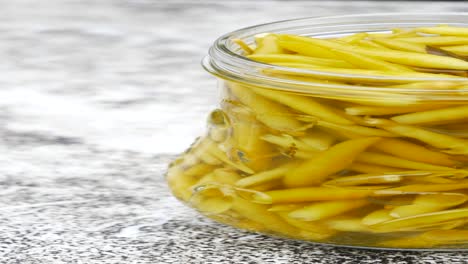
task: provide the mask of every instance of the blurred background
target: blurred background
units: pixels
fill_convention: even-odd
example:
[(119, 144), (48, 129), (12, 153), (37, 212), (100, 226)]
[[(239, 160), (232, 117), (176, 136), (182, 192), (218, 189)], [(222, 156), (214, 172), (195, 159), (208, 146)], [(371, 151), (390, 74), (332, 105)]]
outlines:
[[(362, 256), (362, 252), (310, 246), (238, 231), (203, 218), (177, 201), (170, 195), (163, 177), (168, 163), (203, 133), (206, 116), (217, 104), (216, 79), (201, 69), (200, 62), (214, 40), (223, 34), (244, 27), (273, 21), (304, 17), (366, 13), (413, 11), (424, 12), (468, 12), (468, 3), (464, 1), (342, 1), (259, 0), (255, 1), (197, 0), (13, 0), (0, 0), (0, 242), (0, 263), (232, 263), (233, 259), (238, 259), (237, 263), (258, 263), (262, 256), (277, 260), (276, 263), (295, 263), (295, 259), (309, 257), (312, 263), (337, 263), (325, 257), (330, 255), (336, 260), (343, 256), (340, 263), (358, 263), (355, 257)], [(382, 256), (382, 263), (397, 263), (409, 259), (415, 263), (421, 259), (440, 261), (423, 263), (463, 263), (458, 253), (445, 253), (414, 255), (410, 253), (387, 254), (369, 253), (361, 263), (373, 263)], [(310, 249), (307, 254), (301, 255), (304, 249)]]

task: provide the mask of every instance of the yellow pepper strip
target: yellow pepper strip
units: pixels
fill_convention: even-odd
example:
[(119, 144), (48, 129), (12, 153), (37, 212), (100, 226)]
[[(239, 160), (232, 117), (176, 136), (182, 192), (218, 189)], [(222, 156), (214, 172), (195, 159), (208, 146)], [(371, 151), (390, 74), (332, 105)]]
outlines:
[(235, 184), (236, 186), (241, 187), (247, 187), (261, 184), (282, 178), (286, 172), (295, 166), (295, 164), (293, 163), (288, 163), (288, 164), (269, 170), (260, 172), (238, 180)]
[(247, 45), (243, 40), (239, 39), (233, 39), (231, 40), (242, 48), (242, 51), (243, 49), (246, 55), (251, 54), (255, 51)]
[(321, 119), (325, 120), (339, 124), (349, 125), (354, 123), (338, 114), (328, 107), (319, 103), (315, 100), (309, 97), (307, 97), (271, 90), (260, 88), (256, 88), (252, 90), (258, 94), (274, 101), (276, 101), (286, 105), (294, 109)]
[(281, 218), (275, 214), (267, 211), (268, 207), (264, 205), (256, 204), (253, 203), (238, 197), (234, 197), (232, 207), (236, 212), (245, 218), (255, 222), (260, 223), (268, 229), (272, 231), (276, 232), (280, 234), (287, 234), (292, 235), (297, 234), (298, 230), (287, 223)]
[[(429, 68), (446, 69), (457, 69), (464, 70), (468, 69), (468, 62), (450, 57), (446, 57), (429, 54), (424, 54), (412, 52), (384, 50), (373, 48), (369, 48), (346, 45), (326, 40), (288, 35), (278, 35), (279, 39), (293, 41), (302, 43), (303, 49), (307, 51), (309, 45), (309, 48), (314, 49), (317, 47), (321, 47), (324, 49), (336, 49), (363, 54), (381, 59), (387, 61), (405, 65)], [(413, 38), (405, 38), (407, 40)], [(403, 38), (398, 39), (403, 41)], [(427, 40), (427, 37), (423, 38)]]
[(210, 144), (208, 139), (204, 139), (199, 142), (192, 148), (190, 153), (194, 155), (197, 158), (207, 164), (215, 166), (223, 164), (221, 160), (217, 158), (207, 151), (208, 148), (212, 148), (214, 143)]
[(415, 32), (411, 30), (412, 31), (400, 32), (396, 34), (392, 34), (394, 35), (388, 38), (395, 39), (396, 39), (404, 37), (414, 37), (421, 36)]
[(464, 208), (462, 209), (454, 209), (422, 214), (414, 216), (399, 218), (371, 225), (371, 228), (377, 230), (385, 230), (390, 232), (395, 231), (400, 231), (411, 230), (423, 226), (460, 219), (468, 217), (468, 208)]
[(326, 182), (321, 185), (323, 186), (336, 187), (353, 186), (357, 185), (378, 184), (391, 184), (400, 182), (404, 176), (412, 176), (427, 175), (427, 172), (414, 172), (410, 171), (406, 172), (404, 171), (394, 173), (374, 173), (364, 174), (349, 176), (339, 177), (332, 180)]
[(289, 157), (294, 158), (305, 159), (309, 159), (317, 155), (317, 152), (309, 152), (298, 150), (294, 151), (290, 151), (282, 153), (283, 154)]
[(468, 239), (468, 230), (432, 230), (434, 231), (429, 231), (422, 234), (420, 237), (421, 238), (426, 241), (436, 241), (440, 244), (446, 244), (463, 243), (467, 243)]
[(441, 126), (434, 128), (437, 129), (445, 130), (448, 132), (462, 132), (468, 130), (468, 123), (464, 122), (466, 123), (459, 123), (445, 124)]
[(339, 131), (352, 133), (358, 135), (372, 137), (395, 137), (396, 135), (380, 129), (365, 127), (366, 126), (352, 125), (347, 126), (345, 125), (341, 125), (319, 120), (318, 122), (317, 120), (317, 126), (330, 129), (337, 130)]
[(389, 221), (394, 219), (395, 218), (390, 215), (391, 210), (387, 209), (380, 209), (372, 212), (368, 214), (362, 218), (361, 223), (366, 226), (374, 225), (383, 222)]
[(336, 139), (337, 137), (337, 141), (343, 141), (351, 139), (361, 138), (364, 136), (355, 133), (342, 130), (328, 129), (330, 128), (321, 127), (322, 130), (333, 135)]
[(214, 170), (217, 167), (208, 164), (202, 163), (198, 163), (183, 171), (183, 173), (185, 176), (186, 177), (199, 177), (203, 175), (205, 175)]
[(438, 26), (436, 27), (426, 27), (416, 28), (415, 31), (420, 32), (431, 34), (445, 35), (454, 36), (467, 36), (468, 38), (468, 28), (464, 27), (446, 26)]
[[(185, 169), (189, 167), (199, 163), (199, 161), (194, 155), (189, 153), (192, 149), (192, 146), (182, 154), (175, 159), (169, 164), (169, 168), (185, 168)], [(199, 140), (200, 139), (196, 139), (194, 143), (192, 145), (195, 145)], [(187, 159), (190, 155), (192, 158)]]
[(323, 240), (328, 238), (336, 234), (336, 232), (328, 228), (325, 224), (314, 222), (307, 222), (294, 219), (288, 216), (287, 213), (281, 212), (277, 214), (290, 225), (300, 229), (302, 231), (298, 234), (302, 237), (306, 239), (317, 240)]
[(285, 220), (285, 221), (298, 228), (301, 229), (314, 232), (319, 232), (323, 233), (327, 228), (327, 226), (322, 223), (318, 222), (308, 222), (297, 219), (290, 217), (289, 213), (287, 212), (278, 212), (277, 214)]
[(247, 57), (252, 60), (267, 63), (289, 62), (296, 63), (312, 64), (313, 65), (326, 66), (342, 68), (350, 68), (354, 67), (353, 65), (346, 62), (346, 61), (334, 59), (329, 59), (304, 56), (289, 54), (263, 54), (258, 55), (248, 55)]
[(231, 126), (239, 122), (249, 123), (254, 124), (261, 124), (256, 119), (254, 114), (251, 109), (244, 105), (234, 97), (229, 89), (229, 86), (226, 84), (223, 91), (226, 95), (227, 98), (221, 102), (223, 110), (227, 117), (228, 121)]
[(468, 45), (458, 45), (456, 46), (452, 46), (440, 47), (441, 49), (456, 53), (462, 55), (468, 55)]
[(276, 35), (272, 34), (266, 34), (262, 36), (256, 36), (256, 41), (257, 45), (254, 51), (253, 50), (253, 54), (281, 54), (285, 53), (283, 49), (278, 44), (278, 39)]
[(337, 231), (346, 232), (360, 232), (369, 233), (374, 231), (362, 224), (362, 223), (360, 218), (349, 218), (347, 219), (328, 219), (326, 222), (327, 226), (332, 229)]
[[(218, 159), (209, 153), (202, 153), (200, 150), (199, 152), (195, 152), (196, 156), (202, 161), (208, 164), (216, 166), (217, 165), (221, 165), (222, 163), (222, 161)], [(200, 154), (201, 153), (203, 154)]]
[(413, 30), (402, 29), (398, 28), (394, 28), (393, 30), (392, 28), (392, 33), (368, 33), (369, 37), (373, 38), (371, 39), (380, 38), (396, 38), (404, 36), (414, 36), (418, 34)]
[(276, 150), (272, 150), (270, 154), (264, 157), (266, 159), (270, 159), (277, 156), (281, 154), (292, 157), (298, 157), (299, 152), (303, 157), (307, 157), (314, 156), (319, 150), (311, 146), (306, 144), (299, 139), (288, 134), (274, 135), (270, 134), (266, 134), (258, 138), (264, 141), (275, 145), (280, 148)]
[[(391, 185), (386, 185), (380, 184), (382, 185), (368, 185), (356, 186), (348, 187), (356, 190), (379, 190), (383, 189), (390, 188), (393, 186)], [(331, 185), (328, 185), (326, 186), (331, 187)]]
[(267, 132), (267, 129), (262, 125), (254, 121), (242, 120), (237, 120), (231, 125), (232, 131), (231, 137), (234, 141), (233, 143), (237, 149), (247, 152), (247, 153), (264, 154), (271, 152), (271, 149), (267, 143), (260, 139), (261, 136)]
[(233, 197), (225, 193), (222, 189), (217, 186), (205, 186), (202, 188), (196, 188), (191, 197), (189, 203), (195, 207), (196, 209), (205, 214), (212, 214), (216, 215), (225, 212), (230, 209), (231, 210)]
[(461, 95), (466, 95), (466, 94), (468, 90), (468, 84), (464, 84), (455, 88), (459, 91), (460, 96)]
[(196, 181), (195, 179), (185, 179), (182, 181), (183, 180), (177, 181), (169, 181), (168, 179), (168, 183), (174, 196), (181, 200), (185, 202), (188, 202), (193, 193), (193, 189), (190, 187), (197, 182)]
[(259, 138), (269, 130), (262, 124), (255, 120), (251, 120), (250, 117), (240, 117), (232, 120), (231, 128), (228, 141), (223, 142), (231, 146), (230, 156), (238, 156), (246, 165), (254, 170), (262, 170), (269, 166), (271, 162), (271, 156), (275, 155), (273, 147), (268, 143)]
[[(347, 118), (351, 120), (357, 124), (362, 126), (369, 127), (369, 125), (367, 123), (366, 118), (368, 118), (369, 117), (365, 117), (353, 115), (347, 115)], [(344, 107), (350, 107), (348, 106), (350, 105), (346, 106)]]
[(241, 179), (241, 176), (237, 173), (229, 169), (221, 168), (220, 168), (213, 171), (213, 175), (216, 182), (224, 184), (233, 185), (239, 180)]
[(305, 206), (311, 204), (309, 203), (293, 203), (289, 204), (276, 204), (271, 206), (268, 210), (268, 211), (273, 212), (289, 212), (298, 209), (302, 208)]
[(327, 177), (348, 167), (358, 155), (370, 146), (381, 139), (377, 137), (373, 137), (369, 138), (362, 138), (345, 141), (337, 144), (325, 151), (299, 165), (295, 168), (290, 170), (284, 177), (284, 182), (286, 186), (294, 187), (318, 184), (324, 181)]
[(266, 204), (287, 203), (302, 202), (325, 201), (341, 200), (352, 199), (357, 199), (366, 197), (372, 194), (375, 191), (365, 190), (357, 190), (341, 188), (317, 187), (308, 187), (306, 188), (297, 188), (277, 190), (268, 191), (263, 193), (254, 193), (252, 196), (252, 201), (256, 203)]
[(335, 59), (339, 59), (339, 58), (336, 54), (332, 52), (327, 49), (317, 46), (312, 46), (307, 44), (307, 43), (295, 41), (279, 41), (278, 44), (283, 48), (291, 51), (296, 52), (299, 54), (307, 56), (320, 58)]
[[(298, 235), (303, 240), (309, 241), (307, 240), (314, 241), (324, 241), (328, 238), (333, 236), (336, 233), (328, 234), (323, 234), (309, 231), (305, 230), (301, 230)], [(297, 237), (296, 235), (295, 237)]]
[(434, 123), (441, 124), (451, 122), (461, 121), (468, 118), (468, 105), (464, 105), (460, 106), (446, 108), (412, 113), (391, 117), (392, 120), (402, 124), (419, 124), (417, 125), (426, 124), (430, 124)]
[(282, 154), (271, 146), (271, 151), (266, 153), (265, 152), (261, 153), (259, 148), (259, 152), (245, 152), (241, 150), (234, 148), (229, 148), (228, 156), (233, 160), (237, 162), (241, 162), (248, 167), (254, 171), (261, 171), (266, 169), (270, 167), (273, 161), (272, 159)]
[(454, 170), (456, 171), (439, 172), (435, 172), (435, 171), (428, 176), (420, 178), (414, 179), (413, 183), (414, 182), (420, 182), (433, 184), (446, 183), (457, 183), (458, 179), (462, 179), (467, 176), (468, 171), (464, 170)]
[(278, 180), (274, 180), (272, 181), (254, 186), (253, 186), (249, 188), (255, 191), (262, 192), (271, 190), (278, 189), (283, 187), (282, 181)]
[(373, 39), (373, 42), (377, 43), (389, 48), (396, 50), (412, 52), (423, 53), (427, 53), (426, 51), (426, 47), (424, 44), (412, 43), (403, 41), (396, 39), (390, 39), (386, 38), (388, 39)]
[(427, 104), (423, 105), (416, 105), (396, 107), (387, 107), (383, 106), (379, 107), (373, 106), (357, 106), (349, 107), (345, 108), (346, 113), (350, 115), (374, 115), (378, 116), (383, 115), (389, 115), (421, 111), (442, 108), (447, 105), (438, 105), (434, 104), (432, 105)]
[(460, 227), (466, 224), (467, 222), (468, 221), (464, 218), (462, 219), (458, 219), (450, 221), (442, 222), (435, 224), (431, 224), (424, 226), (419, 227), (419, 230), (417, 231), (437, 230), (450, 230), (455, 228)]
[(449, 221), (441, 224), (440, 229), (443, 230), (449, 230), (460, 227), (465, 225), (468, 221), (467, 219), (458, 219), (460, 220)]
[(468, 162), (468, 156), (464, 155), (466, 156), (462, 155), (454, 155), (453, 158), (454, 160), (464, 163)]
[(275, 135), (270, 134), (266, 134), (266, 135), (261, 136), (261, 139), (268, 142), (282, 147), (286, 149), (289, 149), (293, 151), (295, 150), (299, 150), (307, 152), (315, 152), (319, 151), (319, 150), (294, 137), (287, 134)]
[[(320, 74), (312, 72), (289, 72), (290, 74), (294, 74), (302, 76), (314, 76), (317, 78), (323, 78), (347, 81), (353, 80), (368, 81), (374, 83), (385, 83), (394, 82), (398, 83), (407, 81), (396, 79), (399, 78), (450, 78), (456, 80), (466, 80), (466, 78), (458, 77), (450, 74), (434, 73), (413, 72), (403, 71), (391, 71), (375, 70), (352, 68), (354, 69), (338, 68), (329, 67), (310, 65), (312, 64), (294, 63), (276, 63), (276, 65), (286, 67), (295, 68), (313, 71), (327, 72), (343, 74), (349, 74), (362, 75), (354, 77), (340, 76), (329, 75), (325, 76), (321, 73)], [(387, 79), (381, 80), (374, 78), (376, 77), (396, 78), (394, 79)], [(467, 70), (468, 68), (468, 62), (459, 60), (467, 64)], [(278, 71), (284, 73), (289, 73), (279, 70)], [(449, 57), (444, 57), (438, 56), (442, 58), (451, 58)], [(417, 55), (423, 55), (422, 53)]]
[(419, 162), (407, 160), (393, 156), (374, 152), (363, 152), (356, 157), (356, 161), (361, 162), (393, 167), (418, 170), (437, 170), (435, 171), (453, 170), (453, 168), (449, 167), (430, 164)]
[[(402, 84), (385, 86), (387, 87), (385, 88), (389, 88), (410, 89), (414, 89), (433, 90), (440, 90), (453, 89), (457, 89), (461, 86), (467, 82), (460, 82), (438, 81), (432, 81), (430, 82), (415, 82)], [(448, 106), (450, 105), (446, 104), (444, 104)]]
[(386, 96), (380, 97), (385, 93), (375, 92), (364, 92), (361, 98), (335, 98), (341, 100), (350, 102), (361, 105), (368, 106), (374, 106), (386, 108), (387, 107), (405, 107), (414, 106), (420, 104), (420, 100), (419, 102), (418, 99), (412, 97), (404, 96), (400, 94), (392, 94), (385, 92)]
[(359, 41), (364, 39), (364, 38), (368, 37), (368, 34), (364, 32), (360, 32), (360, 33), (353, 34), (343, 37), (336, 39), (338, 41), (349, 43), (354, 43), (359, 42)]
[(400, 139), (389, 139), (383, 139), (374, 145), (373, 144), (373, 148), (385, 153), (391, 154), (397, 157), (403, 158), (414, 161), (452, 167), (456, 166), (458, 163), (450, 159), (449, 155), (443, 153), (432, 151), (426, 148), (408, 141)]
[(215, 173), (211, 172), (205, 175), (196, 182), (191, 188), (193, 189), (197, 187), (199, 187), (203, 185), (209, 184), (213, 185), (220, 185), (218, 184), (217, 184), (215, 179), (214, 174)]
[(436, 192), (440, 192), (456, 190), (464, 189), (468, 188), (468, 182), (459, 182), (457, 183), (435, 184), (411, 184), (403, 186), (391, 188), (380, 190), (375, 191), (374, 195), (380, 196), (381, 195), (397, 195), (409, 193), (413, 193)]
[(393, 208), (390, 213), (391, 216), (397, 218), (406, 217), (421, 214), (439, 211), (442, 210), (459, 205), (467, 201), (467, 196), (463, 194), (429, 194), (425, 195), (421, 195), (417, 196), (412, 204), (408, 205), (404, 205)]
[(344, 200), (342, 201), (328, 201), (316, 203), (306, 206), (303, 208), (295, 210), (289, 213), (288, 216), (292, 218), (297, 219), (304, 221), (315, 221), (325, 219), (334, 216), (340, 215), (344, 213), (364, 206), (370, 203), (364, 200)]
[[(323, 95), (323, 98), (338, 100), (346, 102), (351, 102), (356, 104), (376, 106), (395, 107), (414, 105), (422, 103), (418, 99), (401, 94), (385, 92), (367, 91), (359, 91), (355, 93), (357, 98), (338, 96), (340, 95)], [(309, 86), (296, 85), (302, 89), (311, 89), (315, 92), (322, 91), (328, 91), (335, 85), (339, 86), (342, 88), (350, 88), (346, 91), (351, 92), (357, 87), (354, 85), (349, 85), (327, 80), (317, 80), (316, 78), (294, 75), (298, 74), (287, 70), (269, 69), (262, 70), (265, 74), (269, 74), (273, 76), (281, 76), (281, 78), (289, 79), (304, 82), (308, 82)], [(406, 82), (408, 81), (396, 80), (388, 80), (391, 82)], [(337, 77), (335, 78), (350, 81), (348, 78)], [(314, 87), (310, 87), (310, 83), (318, 84)], [(387, 84), (389, 81), (379, 80)], [(372, 81), (380, 82), (377, 78)], [(361, 79), (367, 79), (365, 78), (358, 77)], [(303, 75), (307, 75), (302, 73), (301, 73)]]
[(358, 68), (387, 71), (404, 72), (414, 72), (413, 70), (405, 66), (395, 64), (378, 59), (357, 53), (353, 52), (344, 51), (336, 49), (332, 49), (331, 51), (339, 56), (344, 60)]
[(334, 136), (319, 130), (315, 130), (308, 132), (306, 136), (299, 138), (299, 139), (307, 145), (315, 149), (322, 151), (327, 149), (337, 140)]
[(388, 48), (382, 45), (378, 44), (375, 42), (368, 40), (362, 40), (357, 43), (354, 43), (358, 46), (363, 47), (376, 48), (380, 49), (389, 50)]
[(468, 154), (468, 141), (447, 135), (442, 134), (430, 131), (420, 128), (413, 126), (397, 124), (387, 120), (370, 118), (366, 120), (370, 123), (368, 124), (376, 125), (386, 130), (400, 135), (405, 137), (414, 138), (426, 143), (437, 148), (448, 149), (442, 151), (451, 154), (461, 154), (465, 155)]
[(218, 159), (229, 165), (233, 167), (249, 174), (253, 174), (255, 172), (241, 162), (243, 161), (237, 162), (232, 161), (225, 153), (220, 149), (219, 148), (215, 142), (208, 142), (206, 149), (207, 152)]
[(414, 200), (415, 195), (413, 194), (400, 194), (396, 196), (392, 196), (389, 200), (388, 197), (383, 197), (384, 199), (381, 201), (379, 201), (379, 198), (383, 198), (381, 197), (374, 197), (370, 198), (370, 200), (377, 204), (384, 204), (383, 209), (392, 209), (398, 206), (407, 205), (411, 204)]
[(419, 180), (420, 182), (435, 183), (433, 184), (446, 183), (456, 183), (456, 180), (446, 179), (448, 178), (433, 176), (429, 176), (431, 177), (425, 177), (421, 179), (416, 179)]
[(399, 38), (399, 40), (412, 43), (418, 43), (428, 45), (438, 46), (459, 45), (464, 45), (468, 44), (468, 37), (450, 36), (434, 36), (430, 37), (415, 37), (403, 38)]
[(402, 171), (402, 169), (398, 168), (389, 167), (372, 164), (363, 163), (357, 162), (355, 162), (348, 167), (349, 170), (361, 173), (380, 173), (391, 172)]
[(251, 108), (256, 115), (256, 117), (259, 121), (272, 128), (281, 131), (295, 130), (299, 130), (302, 128), (302, 124), (298, 121), (292, 117), (292, 113), (285, 107), (279, 104), (273, 102), (251, 91), (251, 88), (242, 86), (235, 84), (231, 83), (229, 86), (230, 89), (241, 102)]
[(171, 167), (168, 171), (166, 178), (169, 186), (170, 186), (171, 190), (176, 197), (184, 201), (188, 201), (192, 195), (192, 191), (191, 187), (199, 180), (198, 177), (188, 176), (185, 175), (180, 168), (176, 167)]
[[(449, 74), (453, 76), (457, 76), (465, 78), (468, 77), (468, 71), (466, 70), (450, 70), (436, 69), (432, 69), (417, 67), (413, 67), (414, 70), (424, 73), (424, 72), (428, 73), (443, 74)], [(462, 88), (457, 87), (458, 93), (460, 95), (464, 95)], [(437, 48), (431, 46), (431, 55), (433, 50)], [(442, 55), (440, 56), (444, 56), (446, 55)], [(448, 57), (452, 57), (454, 56), (450, 56)]]

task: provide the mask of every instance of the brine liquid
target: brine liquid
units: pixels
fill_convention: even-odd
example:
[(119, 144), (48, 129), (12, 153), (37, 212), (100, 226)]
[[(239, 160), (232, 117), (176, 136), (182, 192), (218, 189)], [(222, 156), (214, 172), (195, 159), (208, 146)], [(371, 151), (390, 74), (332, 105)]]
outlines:
[(224, 82), (223, 87), (223, 98), (220, 109), (213, 111), (208, 118), (208, 133), (199, 139), (170, 166), (167, 177), (171, 189), (178, 198), (207, 216), (221, 222), (244, 229), (310, 241), (356, 246), (392, 248), (468, 248), (468, 104), (452, 101), (436, 101), (387, 99), (313, 97), (233, 83)]

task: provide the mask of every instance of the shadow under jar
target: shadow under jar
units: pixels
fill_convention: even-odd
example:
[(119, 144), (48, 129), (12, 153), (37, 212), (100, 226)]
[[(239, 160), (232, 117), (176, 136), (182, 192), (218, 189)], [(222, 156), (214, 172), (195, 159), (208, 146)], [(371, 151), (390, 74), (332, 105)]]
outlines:
[[(452, 13), (448, 14), (382, 14), (300, 19), (255, 26), (224, 35), (214, 43), (203, 63), (206, 70), (219, 78), (221, 94), (220, 107), (209, 114), (207, 134), (195, 140), (191, 147), (170, 165), (166, 178), (174, 195), (203, 214), (217, 221), (248, 230), (308, 241), (348, 246), (387, 248), (433, 249), (468, 249), (468, 87), (467, 70), (456, 70), (454, 77), (436, 73), (426, 75), (389, 75), (371, 71), (367, 74), (356, 73), (343, 66), (339, 72), (310, 68), (301, 68), (255, 61), (246, 56), (251, 48), (239, 45), (245, 44), (253, 48), (255, 41), (265, 37), (262, 33), (286, 34), (324, 39), (338, 39), (341, 46), (354, 47), (350, 35), (362, 32), (384, 36), (396, 27), (403, 32), (416, 28), (444, 25), (467, 28), (467, 14)], [(297, 54), (293, 49), (286, 54)]]

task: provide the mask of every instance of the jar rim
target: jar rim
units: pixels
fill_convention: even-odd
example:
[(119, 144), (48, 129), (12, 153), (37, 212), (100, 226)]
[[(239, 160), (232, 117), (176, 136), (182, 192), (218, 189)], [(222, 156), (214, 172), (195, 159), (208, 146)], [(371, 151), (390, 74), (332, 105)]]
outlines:
[(248, 44), (253, 43), (255, 35), (262, 33), (282, 33), (321, 37), (340, 36), (360, 32), (382, 32), (389, 31), (393, 28), (404, 28), (441, 25), (468, 26), (468, 12), (430, 13), (392, 13), (362, 14), (303, 18), (279, 21), (251, 26), (234, 31), (221, 36), (212, 45), (207, 56), (203, 59), (202, 64), (207, 71), (219, 78), (268, 88), (308, 94), (338, 93), (353, 90), (353, 92), (383, 92), (401, 93), (411, 95), (424, 95), (425, 99), (440, 99), (440, 95), (451, 100), (468, 100), (468, 90), (439, 89), (430, 89), (388, 88), (376, 86), (343, 85), (294, 80), (266, 75), (262, 72), (266, 69), (277, 70), (300, 74), (311, 74), (324, 79), (335, 77), (351, 79), (365, 78), (369, 80), (397, 82), (414, 82), (447, 81), (468, 83), (468, 78), (464, 77), (446, 78), (396, 77), (372, 75), (346, 74), (316, 70), (301, 69), (264, 63), (252, 60), (242, 55), (240, 47), (234, 44), (233, 39), (241, 39)]

